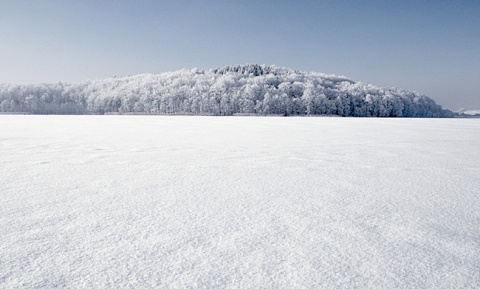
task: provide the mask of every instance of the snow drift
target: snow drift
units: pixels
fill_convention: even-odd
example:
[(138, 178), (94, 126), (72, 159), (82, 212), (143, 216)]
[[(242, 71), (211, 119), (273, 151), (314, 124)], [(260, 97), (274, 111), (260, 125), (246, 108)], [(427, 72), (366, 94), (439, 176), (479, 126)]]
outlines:
[(384, 88), (353, 81), (345, 77), (312, 72), (306, 72), (272, 66), (250, 64), (243, 66), (228, 66), (207, 71), (195, 69), (170, 72), (156, 75), (146, 74), (124, 77), (119, 77), (74, 84), (66, 83), (19, 85), (0, 85), (0, 112), (24, 112), (36, 114), (96, 114), (115, 113), (166, 114), (230, 115), (237, 114), (279, 115), (331, 115), (365, 117), (453, 117), (453, 112), (444, 109), (427, 96), (414, 92), (397, 88)]

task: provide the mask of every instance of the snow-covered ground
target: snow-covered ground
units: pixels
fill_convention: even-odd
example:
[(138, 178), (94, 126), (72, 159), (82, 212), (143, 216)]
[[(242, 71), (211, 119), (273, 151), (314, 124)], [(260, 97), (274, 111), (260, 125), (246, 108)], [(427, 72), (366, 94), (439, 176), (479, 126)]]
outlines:
[(287, 118), (267, 117), (59, 116), (2, 115), (0, 121), (0, 288), (124, 288), (480, 288), (480, 121), (473, 119)]

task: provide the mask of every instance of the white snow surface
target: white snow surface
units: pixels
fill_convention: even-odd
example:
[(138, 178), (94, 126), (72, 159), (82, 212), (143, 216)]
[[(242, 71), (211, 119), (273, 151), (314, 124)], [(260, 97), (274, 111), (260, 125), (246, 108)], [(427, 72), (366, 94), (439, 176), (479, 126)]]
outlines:
[(0, 121), (0, 288), (400, 288), (480, 288), (480, 121), (473, 119), (403, 119), (310, 117), (298, 118), (263, 117), (127, 116), (64, 116), (2, 115)]

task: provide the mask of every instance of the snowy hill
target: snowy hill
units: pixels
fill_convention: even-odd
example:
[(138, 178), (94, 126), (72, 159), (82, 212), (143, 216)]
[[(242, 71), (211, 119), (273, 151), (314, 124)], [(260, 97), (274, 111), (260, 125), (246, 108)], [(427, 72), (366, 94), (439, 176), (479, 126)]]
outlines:
[(468, 110), (462, 109), (456, 112), (456, 114), (457, 117), (468, 117), (479, 118), (480, 116), (480, 110)]
[(383, 88), (354, 81), (345, 77), (312, 72), (306, 72), (273, 66), (251, 64), (242, 66), (228, 66), (206, 71), (197, 69), (176, 71), (154, 75), (146, 74), (124, 77), (118, 77), (73, 84), (67, 83), (21, 85), (0, 84), (0, 112), (24, 112), (36, 114), (93, 114), (116, 113), (224, 115), (243, 114), (276, 115), (329, 115), (371, 117), (450, 117), (454, 115), (451, 111), (443, 109), (430, 98), (418, 93), (397, 88)]

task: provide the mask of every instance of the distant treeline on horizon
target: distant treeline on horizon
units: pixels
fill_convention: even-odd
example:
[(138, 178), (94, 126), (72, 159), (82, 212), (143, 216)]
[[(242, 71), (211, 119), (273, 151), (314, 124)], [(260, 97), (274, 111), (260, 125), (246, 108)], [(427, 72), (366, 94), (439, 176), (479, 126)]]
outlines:
[(397, 88), (384, 88), (353, 81), (345, 77), (336, 76), (313, 72), (305, 72), (272, 66), (251, 64), (242, 66), (229, 66), (206, 71), (197, 69), (177, 71), (159, 74), (143, 74), (125, 77), (118, 77), (79, 83), (64, 83), (17, 85), (0, 84), (0, 113), (59, 114), (177, 114), (200, 115), (225, 115), (244, 114), (267, 115), (330, 115), (364, 117), (452, 117), (454, 113), (443, 108), (430, 98), (418, 93)]

